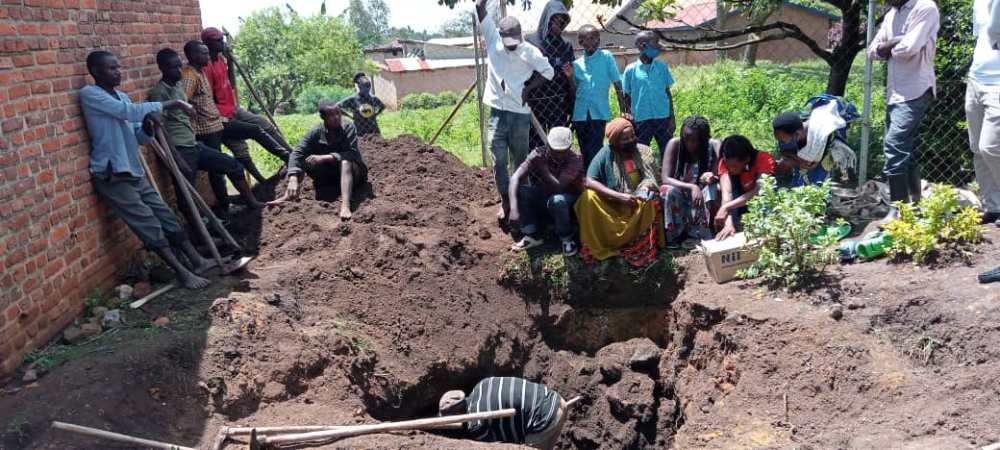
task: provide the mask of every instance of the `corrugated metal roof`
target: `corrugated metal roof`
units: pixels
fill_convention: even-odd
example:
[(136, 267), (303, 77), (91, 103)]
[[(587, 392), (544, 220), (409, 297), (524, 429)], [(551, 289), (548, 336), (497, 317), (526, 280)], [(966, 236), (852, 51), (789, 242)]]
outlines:
[(459, 67), (470, 67), (475, 66), (475, 59), (448, 59), (432, 60), (410, 57), (412, 58), (390, 58), (385, 60), (383, 64), (386, 70), (390, 72), (410, 72), (436, 70)]

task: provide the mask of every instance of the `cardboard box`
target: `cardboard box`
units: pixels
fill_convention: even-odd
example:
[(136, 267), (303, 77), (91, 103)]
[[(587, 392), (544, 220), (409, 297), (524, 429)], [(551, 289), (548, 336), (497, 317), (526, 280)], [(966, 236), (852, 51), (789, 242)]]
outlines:
[(703, 241), (699, 246), (704, 255), (707, 268), (713, 279), (718, 283), (724, 283), (733, 279), (738, 271), (752, 265), (759, 257), (757, 250), (749, 245), (743, 233), (739, 233), (723, 241), (709, 240)]

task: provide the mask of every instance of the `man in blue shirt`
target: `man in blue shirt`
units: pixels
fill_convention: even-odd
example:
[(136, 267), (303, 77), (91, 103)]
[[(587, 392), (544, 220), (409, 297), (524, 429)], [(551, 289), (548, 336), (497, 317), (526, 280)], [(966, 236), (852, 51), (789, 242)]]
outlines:
[(604, 132), (607, 121), (611, 119), (611, 113), (608, 94), (609, 88), (613, 84), (622, 110), (628, 112), (628, 105), (624, 100), (620, 73), (614, 58), (608, 50), (599, 50), (600, 42), (600, 34), (594, 25), (585, 25), (579, 29), (579, 42), (584, 51), (584, 55), (574, 61), (570, 77), (572, 88), (575, 92), (575, 101), (572, 119), (584, 160), (584, 171), (589, 165), (591, 160), (603, 146)]
[(662, 53), (657, 36), (651, 31), (646, 30), (637, 34), (635, 44), (640, 52), (640, 59), (626, 67), (623, 80), (624, 91), (631, 105), (631, 114), (636, 126), (637, 141), (644, 145), (650, 145), (653, 139), (656, 139), (661, 159), (667, 144), (672, 137), (676, 128), (671, 89), (674, 82), (667, 63), (655, 59)]
[[(122, 79), (120, 63), (113, 54), (103, 51), (94, 51), (87, 56), (87, 67), (96, 84), (85, 86), (80, 92), (81, 107), (91, 140), (90, 171), (95, 190), (138, 236), (147, 247), (159, 255), (177, 274), (182, 285), (190, 289), (205, 288), (210, 281), (197, 275), (213, 267), (215, 263), (200, 256), (190, 242), (176, 217), (147, 179), (140, 161), (138, 145), (149, 141), (155, 127), (162, 126), (161, 111), (178, 108), (190, 115), (195, 113), (191, 104), (178, 100), (133, 104), (126, 94), (116, 89)], [(179, 247), (194, 267), (191, 271), (181, 263), (171, 247)], [(135, 126), (140, 121), (143, 127)]]

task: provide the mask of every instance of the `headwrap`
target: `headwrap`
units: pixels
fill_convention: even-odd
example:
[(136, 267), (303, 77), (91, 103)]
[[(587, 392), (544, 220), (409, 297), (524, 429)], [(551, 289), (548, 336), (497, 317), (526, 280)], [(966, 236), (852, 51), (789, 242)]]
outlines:
[(201, 39), (203, 42), (209, 40), (216, 40), (223, 39), (224, 35), (219, 29), (213, 27), (209, 27), (204, 29), (201, 34)]
[(619, 117), (607, 123), (605, 130), (605, 135), (608, 139), (610, 144), (614, 145), (618, 143), (619, 140), (626, 129), (634, 129), (633, 123), (625, 119)]

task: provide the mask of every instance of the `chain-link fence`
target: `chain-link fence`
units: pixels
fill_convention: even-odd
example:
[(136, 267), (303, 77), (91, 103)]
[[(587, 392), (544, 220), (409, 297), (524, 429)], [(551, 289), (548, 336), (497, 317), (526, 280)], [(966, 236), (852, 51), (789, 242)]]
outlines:
[[(552, 22), (553, 7), (542, 1), (508, 3), (491, 0), (487, 9), (498, 18), (508, 14), (519, 19), (525, 39), (541, 48), (556, 70), (556, 77), (531, 93), (527, 102), (542, 128), (573, 126), (579, 145), (586, 144), (588, 130), (579, 119), (604, 119), (593, 90), (603, 77), (585, 56), (581, 38), (591, 26), (597, 30), (599, 51), (611, 55), (619, 78), (641, 59), (635, 36), (644, 29), (655, 33), (664, 52), (654, 58), (667, 64), (673, 83), (670, 88), (673, 122), (663, 117), (661, 107), (633, 91), (628, 108), (635, 120), (660, 119), (663, 123), (642, 134), (656, 152), (667, 144), (655, 138), (680, 134), (683, 119), (695, 114), (709, 119), (713, 138), (721, 139), (734, 133), (748, 136), (758, 149), (778, 152), (770, 121), (782, 111), (808, 112), (807, 101), (826, 92), (840, 96), (857, 109), (859, 116), (846, 130), (847, 143), (859, 154), (859, 167), (848, 174), (852, 180), (881, 178), (884, 159), (882, 146), (886, 119), (885, 64), (876, 61), (871, 67), (871, 77), (866, 77), (866, 1), (828, 2), (821, 1), (783, 2), (718, 2), (714, 0), (625, 0), (615, 7), (592, 0), (575, 0), (564, 11), (570, 22), (564, 24)], [(965, 185), (974, 178), (964, 123), (964, 77), (971, 57), (970, 0), (940, 1), (942, 22), (937, 57), (938, 97), (924, 119), (918, 151), (925, 180)], [(479, 114), (480, 150), (484, 166), (490, 163), (487, 135), (488, 107)], [(614, 85), (605, 94), (611, 119), (623, 113)], [(478, 98), (481, 104), (485, 69), (485, 56), (477, 50)], [(877, 29), (885, 7), (877, 6), (874, 10), (872, 33)], [(583, 85), (586, 105), (581, 112), (576, 95)], [(562, 25), (562, 33), (546, 34), (551, 25)], [(532, 147), (544, 142), (532, 131)], [(447, 127), (441, 135), (446, 139), (455, 127)], [(481, 35), (471, 44), (482, 49)], [(870, 108), (865, 108), (866, 93), (870, 93)], [(870, 134), (865, 137), (865, 123), (870, 124)], [(573, 73), (563, 68), (567, 65), (575, 66)]]

